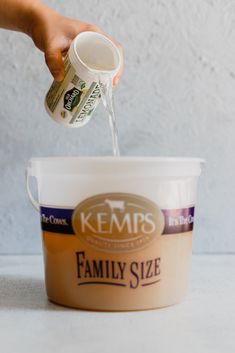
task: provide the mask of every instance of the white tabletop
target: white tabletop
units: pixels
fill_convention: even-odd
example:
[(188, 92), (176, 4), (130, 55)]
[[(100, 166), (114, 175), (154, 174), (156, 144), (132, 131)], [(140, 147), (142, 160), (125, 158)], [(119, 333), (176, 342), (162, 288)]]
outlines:
[(43, 280), (43, 261), (41, 256), (0, 256), (0, 353), (68, 353), (72, 352), (93, 353), (124, 353), (128, 352), (143, 353), (157, 352), (162, 353), (195, 353), (235, 353), (235, 255), (194, 255), (193, 260), (192, 279), (188, 296), (182, 304), (158, 310), (138, 312), (116, 313), (89, 312), (70, 309), (55, 305), (47, 301)]

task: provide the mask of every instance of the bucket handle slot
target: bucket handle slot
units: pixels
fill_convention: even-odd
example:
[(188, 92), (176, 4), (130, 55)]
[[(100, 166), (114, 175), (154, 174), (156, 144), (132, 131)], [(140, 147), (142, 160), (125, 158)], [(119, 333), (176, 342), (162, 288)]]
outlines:
[(29, 184), (30, 177), (32, 177), (33, 176), (31, 172), (31, 168), (28, 167), (26, 170), (26, 187), (28, 196), (34, 208), (39, 212), (40, 210), (40, 206), (38, 201), (34, 199), (34, 198), (31, 192)]

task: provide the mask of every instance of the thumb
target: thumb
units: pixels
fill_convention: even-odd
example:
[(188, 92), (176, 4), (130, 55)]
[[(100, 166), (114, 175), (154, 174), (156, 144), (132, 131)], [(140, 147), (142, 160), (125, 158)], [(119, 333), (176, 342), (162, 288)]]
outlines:
[(61, 49), (53, 50), (49, 49), (51, 50), (46, 51), (45, 54), (45, 60), (48, 67), (52, 75), (56, 81), (62, 81), (64, 77), (64, 63), (62, 58), (62, 54), (60, 50)]

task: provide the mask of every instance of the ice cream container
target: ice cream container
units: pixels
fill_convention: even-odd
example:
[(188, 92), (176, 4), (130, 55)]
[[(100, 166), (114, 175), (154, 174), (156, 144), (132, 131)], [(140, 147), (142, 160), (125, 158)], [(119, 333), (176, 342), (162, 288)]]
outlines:
[[(55, 158), (32, 158), (27, 169), (27, 189), (31, 200), (36, 209), (40, 212), (45, 270), (45, 281), (48, 298), (56, 303), (75, 308), (94, 310), (115, 311), (140, 310), (164, 307), (180, 302), (185, 297), (192, 250), (192, 235), (195, 217), (195, 207), (198, 178), (201, 172), (202, 159), (191, 158), (117, 157), (70, 157)], [(30, 177), (36, 177), (38, 188), (38, 200), (33, 199), (30, 189)]]

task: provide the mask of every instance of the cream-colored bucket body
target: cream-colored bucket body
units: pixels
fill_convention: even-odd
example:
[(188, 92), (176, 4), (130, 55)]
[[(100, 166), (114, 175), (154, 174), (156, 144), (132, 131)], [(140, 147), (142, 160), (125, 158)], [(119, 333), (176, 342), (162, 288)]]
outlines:
[[(28, 179), (27, 184), (29, 195), (35, 206), (40, 208), (45, 269), (45, 278), (48, 297), (54, 302), (67, 306), (85, 309), (115, 311), (159, 308), (180, 302), (186, 293), (188, 273), (190, 265), (197, 181), (201, 171), (202, 159), (166, 158), (111, 157), (83, 158), (36, 158), (31, 160), (27, 171)], [(37, 178), (39, 206), (32, 197), (28, 183), (30, 175)]]

